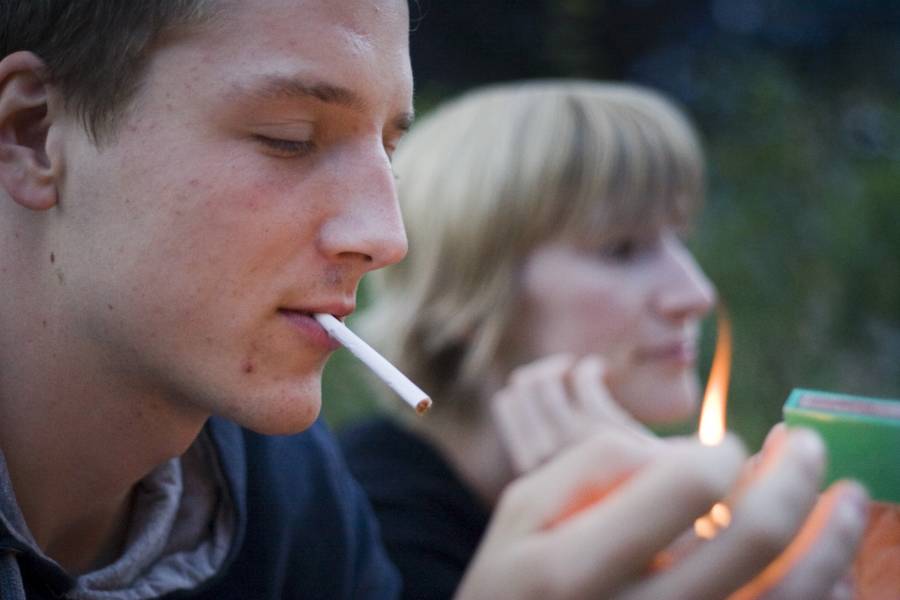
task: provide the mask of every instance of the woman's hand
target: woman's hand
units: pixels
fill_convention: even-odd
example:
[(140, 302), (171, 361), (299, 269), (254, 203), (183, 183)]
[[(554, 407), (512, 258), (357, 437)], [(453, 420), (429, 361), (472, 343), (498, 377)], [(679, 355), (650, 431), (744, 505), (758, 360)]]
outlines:
[[(868, 506), (868, 497), (864, 489), (854, 482), (843, 481), (835, 484), (818, 497), (814, 506), (804, 524), (785, 551), (751, 582), (729, 599), (734, 600), (793, 598), (815, 598), (825, 600), (849, 600), (854, 597), (852, 583), (847, 565), (852, 559), (863, 532)], [(788, 437), (788, 430), (784, 424), (778, 424), (770, 432), (761, 451), (748, 461), (733, 497), (735, 501), (748, 502), (743, 497), (743, 490), (760, 477), (776, 462)], [(843, 575), (832, 583), (818, 573), (843, 570)]]
[(644, 426), (635, 420), (613, 400), (605, 383), (607, 368), (602, 358), (592, 355), (580, 358), (565, 353), (540, 359), (513, 371), (506, 386), (496, 393), (491, 404), (494, 419), (515, 470), (520, 474), (529, 472), (569, 445), (603, 429), (610, 428), (650, 435)]
[[(615, 598), (621, 600), (691, 599), (754, 598), (798, 599), (835, 597), (862, 531), (864, 495), (856, 485), (839, 484), (820, 498), (818, 492), (824, 461), (824, 449), (817, 435), (807, 431), (785, 433), (768, 448), (750, 476), (746, 477), (744, 450), (731, 435), (719, 446), (707, 447), (694, 440), (680, 439), (649, 444), (639, 436), (610, 430), (582, 441), (511, 485), (502, 498), (484, 540), (460, 588), (458, 598), (572, 599)], [(732, 496), (732, 522), (711, 541), (700, 544), (690, 554), (661, 568), (659, 558), (669, 546), (717, 501)], [(586, 495), (595, 501), (584, 504)]]

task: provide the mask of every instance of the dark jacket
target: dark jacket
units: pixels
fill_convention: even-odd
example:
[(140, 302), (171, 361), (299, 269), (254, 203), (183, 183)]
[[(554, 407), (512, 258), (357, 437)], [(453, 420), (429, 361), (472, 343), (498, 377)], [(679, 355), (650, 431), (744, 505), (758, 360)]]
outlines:
[(385, 418), (377, 418), (356, 425), (340, 433), (340, 440), (351, 471), (366, 491), (378, 517), (384, 543), (390, 557), (400, 570), (404, 585), (402, 597), (406, 600), (447, 600), (454, 595), (487, 527), (490, 515), (488, 508), (463, 481), (437, 450), (423, 438)]
[[(234, 505), (235, 523), (231, 546), (222, 569), (197, 589), (169, 593), (166, 598), (205, 598), (218, 600), (305, 599), (390, 599), (399, 596), (399, 577), (383, 551), (376, 523), (364, 494), (349, 473), (329, 431), (320, 422), (302, 434), (280, 437), (263, 436), (242, 429), (226, 420), (212, 418), (206, 428), (218, 455), (219, 465)], [(29, 600), (57, 598), (73, 585), (73, 579), (53, 563), (12, 535), (0, 518), (0, 600), (17, 600), (19, 573)]]

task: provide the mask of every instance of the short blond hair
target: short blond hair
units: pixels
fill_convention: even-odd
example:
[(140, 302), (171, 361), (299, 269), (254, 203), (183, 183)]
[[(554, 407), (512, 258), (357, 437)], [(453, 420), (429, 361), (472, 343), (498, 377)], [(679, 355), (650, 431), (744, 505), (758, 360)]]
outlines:
[(472, 91), (432, 111), (416, 125), (397, 150), (394, 164), (410, 248), (406, 261), (369, 276), (372, 303), (359, 324), (374, 344), (436, 398), (434, 412), (455, 412), (458, 416), (473, 415), (481, 408), (474, 402), (479, 382), (496, 361), (508, 329), (516, 292), (516, 273), (529, 251), (542, 242), (559, 238), (600, 243), (663, 224), (688, 225), (703, 196), (703, 158), (694, 128), (674, 104), (651, 90), (632, 85), (575, 80), (502, 84)]

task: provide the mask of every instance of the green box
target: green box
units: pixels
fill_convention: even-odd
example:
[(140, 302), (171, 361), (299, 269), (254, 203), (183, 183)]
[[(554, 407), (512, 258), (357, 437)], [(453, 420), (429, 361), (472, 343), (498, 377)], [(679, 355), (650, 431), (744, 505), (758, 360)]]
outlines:
[(784, 419), (789, 426), (804, 426), (815, 430), (821, 434), (828, 449), (828, 464), (825, 477), (826, 485), (843, 478), (855, 479), (866, 487), (873, 500), (900, 504), (900, 400), (870, 398), (815, 390), (794, 389), (784, 404)]

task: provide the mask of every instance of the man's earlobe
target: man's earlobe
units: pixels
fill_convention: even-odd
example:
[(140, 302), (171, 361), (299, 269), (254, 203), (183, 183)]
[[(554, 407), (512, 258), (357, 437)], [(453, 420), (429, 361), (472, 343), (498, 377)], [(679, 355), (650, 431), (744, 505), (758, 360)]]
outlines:
[(47, 210), (57, 203), (56, 173), (59, 165), (54, 165), (47, 150), (47, 135), (50, 127), (49, 108), (49, 88), (42, 78), (44, 62), (33, 53), (21, 51), (8, 55), (0, 63), (0, 183), (12, 200), (25, 207), (34, 210)]

